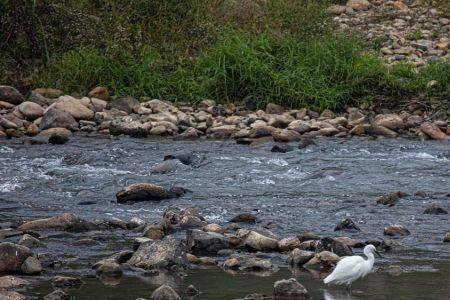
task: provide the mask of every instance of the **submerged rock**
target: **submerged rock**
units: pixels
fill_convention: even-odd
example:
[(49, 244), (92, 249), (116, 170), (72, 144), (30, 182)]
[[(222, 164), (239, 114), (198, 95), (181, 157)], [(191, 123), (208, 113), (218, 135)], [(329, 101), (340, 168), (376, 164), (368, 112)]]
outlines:
[(450, 231), (446, 233), (443, 239), (443, 242), (446, 243), (450, 243)]
[(293, 151), (293, 147), (287, 144), (276, 144), (271, 148), (271, 152), (287, 153), (288, 152)]
[(167, 285), (163, 285), (158, 288), (152, 293), (151, 298), (153, 300), (182, 300), (182, 298), (178, 295), (174, 289)]
[(234, 217), (230, 220), (230, 222), (239, 223), (255, 223), (257, 219), (258, 218), (254, 215), (249, 213), (242, 213)]
[(127, 263), (130, 265), (146, 269), (153, 269), (168, 268), (175, 265), (184, 267), (187, 263), (185, 248), (186, 247), (185, 243), (170, 236), (166, 236), (163, 240), (142, 243)]
[(117, 202), (122, 203), (133, 201), (157, 201), (165, 199), (175, 198), (182, 195), (187, 191), (184, 189), (179, 187), (175, 187), (169, 190), (157, 185), (148, 183), (136, 183), (128, 186), (121, 190), (116, 194)]
[(110, 277), (118, 277), (122, 276), (123, 272), (121, 267), (119, 263), (118, 263), (113, 259), (105, 259), (95, 264), (93, 267), (96, 271), (97, 276)]
[(0, 243), (0, 272), (20, 272), (22, 266), (26, 259), (32, 255), (32, 253), (30, 249), (24, 246), (23, 246), (8, 242), (3, 242), (5, 243)]
[(444, 209), (438, 206), (434, 205), (430, 207), (429, 207), (424, 210), (424, 214), (442, 215), (445, 215), (449, 213)]
[(201, 294), (200, 293), (200, 291), (193, 285), (189, 285), (186, 289), (185, 294), (191, 297)]
[(79, 278), (64, 276), (55, 276), (52, 280), (52, 284), (54, 287), (63, 288), (77, 287), (81, 286), (83, 282)]
[(406, 193), (405, 193), (401, 191), (394, 191), (392, 192), (391, 192), (378, 198), (376, 202), (378, 203), (376, 204), (381, 204), (391, 206), (395, 205), (398, 201), (401, 198), (406, 196)]
[(336, 226), (334, 229), (334, 231), (346, 230), (353, 231), (360, 231), (360, 228), (356, 225), (352, 219), (348, 218), (341, 220)]
[(305, 287), (299, 283), (296, 279), (292, 278), (286, 280), (280, 280), (274, 283), (273, 294), (274, 300), (301, 300), (312, 299)]
[(63, 291), (64, 290), (58, 289), (49, 294), (44, 297), (43, 300), (71, 300), (71, 299), (70, 295)]
[[(29, 282), (25, 280), (18, 277), (12, 276), (6, 275), (8, 276), (1, 276), (0, 279), (0, 290), (6, 289), (17, 288), (21, 286), (27, 285), (30, 283)], [(1, 296), (0, 299), (2, 299)]]

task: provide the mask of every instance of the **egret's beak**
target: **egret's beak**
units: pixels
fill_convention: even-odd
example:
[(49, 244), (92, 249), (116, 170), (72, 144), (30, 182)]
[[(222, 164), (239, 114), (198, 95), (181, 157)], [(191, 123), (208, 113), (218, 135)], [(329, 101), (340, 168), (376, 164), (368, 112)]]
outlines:
[(375, 253), (376, 253), (378, 257), (382, 258), (381, 254), (376, 250), (375, 249)]

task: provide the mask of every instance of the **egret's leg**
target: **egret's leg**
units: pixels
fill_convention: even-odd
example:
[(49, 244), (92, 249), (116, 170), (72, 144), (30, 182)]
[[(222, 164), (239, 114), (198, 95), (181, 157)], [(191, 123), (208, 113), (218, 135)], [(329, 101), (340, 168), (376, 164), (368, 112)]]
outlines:
[(347, 285), (347, 290), (351, 295), (351, 283)]

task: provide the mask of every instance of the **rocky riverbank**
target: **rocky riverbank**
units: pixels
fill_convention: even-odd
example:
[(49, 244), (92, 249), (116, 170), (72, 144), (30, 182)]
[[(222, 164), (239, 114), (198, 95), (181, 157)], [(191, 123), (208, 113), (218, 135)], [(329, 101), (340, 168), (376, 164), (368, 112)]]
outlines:
[(355, 30), (356, 34), (363, 33), (365, 38), (373, 42), (379, 54), (387, 63), (392, 64), (400, 62), (407, 62), (414, 66), (419, 67), (425, 66), (428, 62), (433, 62), (439, 59), (446, 59), (450, 57), (449, 51), (450, 43), (449, 35), (450, 25), (450, 19), (446, 17), (436, 4), (431, 4), (424, 5), (423, 1), (409, 0), (396, 1), (386, 0), (350, 0), (344, 5), (334, 5), (328, 8), (328, 12), (332, 15), (336, 15), (333, 19), (339, 26), (340, 30)]
[(250, 144), (261, 139), (269, 139), (283, 143), (300, 141), (300, 145), (304, 145), (305, 140), (323, 136), (345, 137), (358, 136), (382, 136), (394, 138), (400, 136), (416, 136), (422, 139), (447, 140), (450, 133), (450, 125), (447, 113), (442, 110), (436, 111), (418, 103), (413, 103), (399, 113), (383, 109), (377, 111), (361, 108), (350, 107), (340, 114), (330, 110), (318, 111), (307, 109), (287, 109), (272, 103), (267, 104), (264, 110), (252, 110), (252, 105), (236, 103), (217, 104), (211, 100), (205, 100), (195, 105), (175, 104), (157, 99), (137, 99), (130, 97), (111, 99), (108, 90), (103, 87), (97, 87), (91, 91), (87, 97), (63, 95), (62, 91), (51, 89), (37, 89), (24, 96), (14, 88), (9, 86), (0, 86), (0, 137), (25, 138), (25, 141), (33, 144), (50, 143), (60, 144), (68, 140), (72, 132), (97, 132), (114, 136), (127, 135), (134, 137), (167, 136), (177, 139), (220, 138), (234, 138), (238, 143)]

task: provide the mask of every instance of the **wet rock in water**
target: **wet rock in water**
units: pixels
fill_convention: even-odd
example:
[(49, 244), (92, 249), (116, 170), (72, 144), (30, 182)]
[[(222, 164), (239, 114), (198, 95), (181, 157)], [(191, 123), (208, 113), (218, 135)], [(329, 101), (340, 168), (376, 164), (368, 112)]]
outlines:
[(28, 234), (24, 234), (21, 239), (20, 239), (18, 243), (23, 246), (30, 248), (35, 247), (40, 245), (41, 243), (38, 239)]
[(27, 247), (8, 242), (0, 243), (0, 272), (20, 272), (22, 265), (28, 257), (32, 256), (31, 250)]
[(71, 300), (71, 297), (67, 293), (60, 289), (58, 289), (49, 294), (44, 297), (43, 300)]
[(392, 192), (391, 192), (378, 198), (376, 202), (379, 204), (391, 206), (395, 205), (398, 201), (401, 198), (406, 196), (406, 193), (405, 193), (401, 191), (394, 191)]
[(305, 287), (299, 283), (296, 279), (292, 278), (286, 280), (285, 279), (274, 282), (273, 294), (274, 300), (301, 300), (312, 299)]
[(159, 224), (150, 224), (152, 225), (148, 225), (144, 230), (143, 237), (145, 237), (154, 240), (162, 240), (165, 235), (165, 233), (163, 227)]
[(223, 267), (225, 270), (229, 270), (247, 272), (260, 272), (271, 271), (276, 267), (272, 263), (270, 259), (266, 259), (258, 258), (252, 255), (233, 255), (224, 262)]
[(83, 239), (80, 239), (73, 242), (73, 246), (89, 246), (98, 245), (99, 243), (99, 242), (93, 239), (87, 238)]
[(273, 297), (270, 295), (255, 293), (254, 293), (246, 295), (244, 298), (238, 299), (234, 299), (237, 300), (273, 300)]
[(134, 251), (128, 250), (123, 250), (112, 255), (109, 259), (111, 259), (120, 264), (126, 263), (132, 256), (134, 253)]
[(280, 252), (284, 252), (292, 250), (300, 245), (300, 240), (297, 238), (299, 237), (287, 237), (289, 238), (284, 238), (279, 241), (278, 244), (278, 248)]
[(211, 223), (212, 224), (208, 224), (202, 228), (203, 231), (208, 232), (213, 232), (217, 233), (222, 234), (225, 232), (225, 229), (221, 226), (217, 224)]
[(340, 259), (339, 256), (329, 251), (323, 251), (315, 254), (313, 258), (312, 258), (305, 264), (304, 265), (305, 268), (312, 269), (327, 269), (332, 267), (335, 266)]
[(57, 229), (65, 230), (74, 229), (84, 222), (79, 216), (73, 213), (64, 213), (64, 214), (57, 216), (43, 219), (39, 219), (31, 221), (26, 222), (19, 226), (19, 230)]
[(297, 236), (301, 243), (302, 242), (314, 240), (320, 240), (321, 238), (320, 236), (310, 233), (306, 233)]
[(68, 113), (64, 111), (53, 108), (49, 108), (45, 113), (40, 122), (39, 127), (40, 130), (43, 130), (51, 128), (58, 128), (56, 127), (65, 128), (70, 130), (74, 130), (78, 128), (78, 124), (74, 118)]
[[(1, 276), (0, 279), (0, 290), (4, 289), (8, 289), (17, 288), (29, 284), (29, 282), (25, 280), (18, 277), (8, 275), (6, 276)], [(1, 296), (0, 299), (2, 299)]]
[(133, 111), (137, 111), (138, 107), (139, 108), (140, 104), (138, 100), (132, 97), (123, 97), (125, 98), (121, 98), (108, 102), (107, 108), (110, 109), (117, 109), (117, 110), (126, 112), (128, 114), (132, 113)]
[(39, 274), (42, 270), (42, 266), (40, 262), (37, 258), (30, 256), (23, 262), (23, 263), (21, 267), (22, 272), (25, 274), (30, 275)]
[(201, 294), (200, 293), (200, 291), (193, 285), (189, 285), (186, 289), (185, 294), (191, 297)]
[[(265, 236), (255, 231), (249, 231), (241, 236), (240, 237), (238, 233), (238, 237), (242, 238), (244, 241), (244, 246), (250, 251), (269, 251), (267, 252), (273, 251), (277, 251), (278, 249), (278, 242), (276, 239)], [(238, 230), (241, 231), (243, 230)]]
[(356, 225), (352, 219), (348, 218), (341, 220), (336, 226), (334, 229), (334, 231), (346, 230), (351, 231), (360, 231), (360, 228)]
[(342, 236), (343, 237), (334, 237), (333, 239), (336, 241), (338, 241), (343, 243), (349, 247), (354, 248), (363, 248), (366, 244), (364, 241)]
[(63, 144), (67, 142), (72, 134), (71, 131), (65, 128), (59, 127), (53, 127), (55, 128), (51, 128), (41, 131), (35, 138), (34, 136), (33, 140), (39, 139), (43, 139), (41, 140), (47, 139), (47, 142), (51, 144)]
[(16, 89), (14, 87), (8, 86), (0, 85), (0, 101), (2, 101), (17, 105), (21, 104), (25, 100), (21, 93)]
[(123, 203), (133, 201), (156, 201), (173, 198), (179, 197), (187, 191), (183, 188), (175, 187), (169, 190), (157, 185), (148, 183), (136, 183), (128, 186), (121, 190), (116, 194), (116, 198), (118, 203)]
[(432, 139), (437, 140), (447, 140), (448, 138), (448, 136), (443, 132), (441, 130), (438, 126), (432, 123), (426, 122), (425, 122), (421, 124), (420, 129), (425, 134)]
[(127, 224), (128, 228), (133, 229), (143, 226), (146, 224), (145, 221), (137, 217), (133, 217)]
[(302, 266), (315, 256), (315, 252), (311, 251), (301, 250), (297, 248), (291, 251), (288, 257), (287, 261), (289, 265), (294, 266)]
[(286, 153), (292, 151), (293, 151), (293, 147), (287, 144), (276, 144), (271, 148), (271, 152)]
[(190, 153), (179, 153), (177, 154), (171, 154), (164, 156), (163, 160), (165, 161), (168, 160), (179, 160), (182, 164), (187, 165), (191, 165), (193, 162), (193, 155)]
[(83, 283), (81, 279), (73, 277), (63, 276), (55, 276), (52, 280), (52, 284), (54, 287), (63, 288), (80, 287), (82, 284)]
[(393, 224), (395, 225), (390, 225), (384, 229), (384, 235), (391, 236), (405, 236), (410, 235), (410, 231), (408, 229), (401, 225), (399, 225)]
[(249, 213), (243, 213), (233, 217), (230, 221), (230, 222), (237, 223), (255, 223), (257, 219), (258, 218), (254, 215)]
[(96, 273), (98, 276), (109, 277), (118, 277), (122, 276), (123, 272), (121, 267), (119, 263), (112, 259), (105, 259), (95, 264), (93, 267), (95, 269)]
[(162, 162), (151, 168), (151, 174), (165, 174), (174, 172), (186, 165), (183, 165), (180, 161), (176, 160), (169, 160), (171, 161), (166, 161)]
[(299, 142), (299, 146), (298, 147), (299, 149), (303, 149), (311, 145), (315, 145), (316, 144), (313, 139), (305, 138), (301, 138)]
[(180, 227), (183, 229), (187, 229), (200, 228), (204, 226), (205, 224), (201, 219), (195, 216), (184, 216), (179, 223)]
[(230, 244), (228, 238), (227, 238), (221, 234), (213, 232), (206, 232), (199, 230), (188, 230), (187, 233), (187, 247), (188, 251), (196, 255), (200, 255), (217, 254), (217, 252), (221, 250), (230, 248)]
[(26, 300), (27, 298), (23, 295), (17, 292), (11, 291), (1, 291), (0, 289), (0, 299), (3, 300)]
[(446, 243), (450, 243), (450, 231), (446, 233), (443, 239), (443, 242)]
[(26, 102), (21, 103), (18, 107), (19, 112), (24, 116), (26, 120), (33, 121), (38, 118), (44, 115), (44, 110), (40, 105), (33, 102), (26, 101)]
[(414, 196), (423, 198), (427, 197), (427, 193), (424, 191), (418, 190), (420, 191), (416, 191), (414, 194)]
[(424, 214), (442, 215), (445, 215), (449, 213), (444, 209), (436, 205), (432, 205), (432, 206), (427, 208), (424, 210)]
[(98, 86), (97, 86), (88, 93), (88, 96), (91, 98), (95, 98), (103, 100), (108, 100), (110, 95), (108, 90), (106, 87)]
[(144, 243), (139, 246), (139, 247), (127, 263), (130, 265), (146, 269), (153, 269), (168, 268), (174, 265), (184, 267), (187, 262), (185, 250), (186, 246), (184, 241), (178, 240), (170, 236), (166, 236), (163, 240)]
[(178, 295), (174, 289), (167, 285), (163, 285), (158, 288), (152, 293), (151, 298), (153, 300), (182, 300), (182, 298)]

